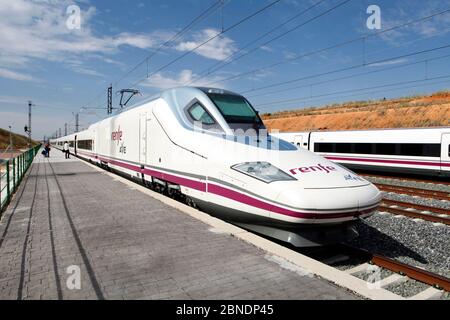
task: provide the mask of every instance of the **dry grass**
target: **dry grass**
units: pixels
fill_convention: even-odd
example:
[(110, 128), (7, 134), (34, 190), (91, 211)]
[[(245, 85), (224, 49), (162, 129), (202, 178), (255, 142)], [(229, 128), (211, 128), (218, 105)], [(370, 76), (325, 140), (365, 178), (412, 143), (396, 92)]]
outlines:
[(283, 131), (326, 130), (350, 130), (380, 128), (423, 127), (446, 126), (450, 126), (450, 92), (444, 91), (435, 93), (429, 96), (421, 96), (407, 97), (389, 100), (367, 101), (358, 101), (306, 109), (280, 112), (262, 115), (264, 122), (269, 129), (277, 129)]
[[(12, 135), (14, 147), (14, 149), (20, 149), (25, 148), (27, 147), (28, 139), (26, 136), (21, 135), (13, 133)], [(4, 129), (0, 128), (0, 150), (2, 150), (6, 149), (9, 145), (10, 139), (9, 135), (9, 131)], [(37, 142), (33, 141), (33, 145), (37, 145)]]

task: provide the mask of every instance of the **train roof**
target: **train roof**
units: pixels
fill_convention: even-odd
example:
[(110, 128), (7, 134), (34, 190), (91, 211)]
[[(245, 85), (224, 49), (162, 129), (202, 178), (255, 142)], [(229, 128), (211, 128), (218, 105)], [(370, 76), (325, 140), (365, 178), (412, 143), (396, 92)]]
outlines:
[(199, 90), (200, 90), (206, 94), (216, 93), (221, 94), (226, 94), (231, 95), (242, 96), (239, 94), (228, 90), (211, 87), (192, 87)]
[(179, 86), (181, 87), (176, 87), (164, 90), (148, 98), (138, 102), (128, 107), (122, 109), (115, 113), (115, 114), (102, 119), (103, 120), (121, 113), (141, 106), (164, 96), (164, 95), (183, 90), (198, 90), (206, 94), (214, 93), (234, 95), (241, 96), (240, 94), (227, 90), (213, 87), (206, 87), (184, 86)]
[[(137, 102), (129, 106), (119, 110), (111, 115), (106, 116), (93, 124), (89, 125), (88, 130), (92, 126), (97, 124), (103, 121), (116, 116), (120, 114), (140, 107), (146, 104), (156, 100), (175, 93), (175, 95), (177, 91), (194, 91), (201, 92), (205, 94), (209, 94), (214, 93), (241, 96), (240, 94), (228, 90), (212, 87), (206, 87), (184, 86), (179, 86), (181, 87), (176, 87), (164, 90), (147, 98)], [(84, 131), (80, 131), (80, 133)], [(69, 137), (70, 135), (66, 136)]]

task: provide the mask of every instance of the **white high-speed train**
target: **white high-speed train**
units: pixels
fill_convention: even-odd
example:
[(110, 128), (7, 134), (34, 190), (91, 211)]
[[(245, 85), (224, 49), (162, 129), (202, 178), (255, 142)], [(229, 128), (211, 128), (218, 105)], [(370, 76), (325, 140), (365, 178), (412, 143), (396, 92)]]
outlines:
[(350, 171), (315, 154), (268, 135), (258, 114), (244, 97), (228, 91), (210, 88), (181, 87), (164, 91), (152, 100), (126, 109), (118, 114), (91, 125), (87, 130), (50, 141), (60, 149), (65, 141), (69, 142), (71, 153), (104, 167), (120, 172), (171, 195), (178, 195), (207, 212), (248, 229), (291, 243), (296, 246), (311, 246), (332, 242), (356, 235), (351, 222), (370, 216), (377, 208), (381, 199), (380, 192), (374, 185)]
[(400, 173), (406, 173), (450, 177), (450, 126), (440, 128), (382, 129), (371, 130), (339, 131), (293, 132), (271, 134), (285, 140), (300, 148), (312, 151), (328, 159), (341, 164), (351, 169), (359, 169), (375, 171), (382, 171)]

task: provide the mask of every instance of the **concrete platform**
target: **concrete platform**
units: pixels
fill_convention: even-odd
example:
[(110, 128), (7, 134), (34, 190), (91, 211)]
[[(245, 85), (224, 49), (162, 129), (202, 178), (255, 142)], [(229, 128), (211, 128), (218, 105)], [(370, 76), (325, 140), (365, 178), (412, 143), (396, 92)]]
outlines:
[(287, 261), (228, 234), (218, 231), (207, 224), (136, 189), (132, 183), (126, 183), (77, 159), (65, 160), (63, 153), (55, 150), (47, 160), (39, 153), (0, 223), (0, 299), (353, 299), (357, 297), (348, 291), (322, 279), (316, 277)]

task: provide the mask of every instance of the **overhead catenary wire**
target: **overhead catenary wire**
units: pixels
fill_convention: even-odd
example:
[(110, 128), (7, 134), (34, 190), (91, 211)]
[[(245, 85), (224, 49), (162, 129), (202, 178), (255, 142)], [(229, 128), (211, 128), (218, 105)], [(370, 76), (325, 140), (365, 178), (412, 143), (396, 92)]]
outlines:
[[(265, 47), (269, 44), (279, 39), (313, 21), (337, 9), (342, 6), (351, 1), (352, 0), (345, 0), (325, 11), (311, 18), (297, 26), (288, 30), (277, 36), (269, 40), (247, 52), (246, 52), (239, 56), (225, 63), (211, 71), (207, 74), (209, 75), (238, 60), (246, 56), (255, 52), (261, 48)], [(198, 80), (202, 78), (197, 79)]]
[(329, 79), (313, 83), (310, 83), (278, 90), (271, 91), (265, 92), (261, 94), (250, 95), (246, 95), (247, 98), (259, 97), (293, 90), (298, 89), (315, 86), (327, 83), (334, 82), (342, 80), (351, 79), (362, 76), (372, 74), (393, 70), (423, 63), (428, 64), (429, 62), (439, 60), (450, 57), (450, 54), (446, 54), (438, 57), (423, 59), (423, 60), (405, 63), (392, 66), (377, 70), (373, 70), (359, 73), (355, 74), (348, 75), (341, 77)]
[[(215, 39), (237, 27), (243, 23), (249, 20), (255, 16), (265, 11), (281, 1), (282, 0), (275, 0), (249, 15), (243, 18), (237, 22), (226, 28), (222, 31), (202, 42), (193, 48), (187, 51), (176, 58), (170, 61), (162, 66), (151, 73), (147, 75), (147, 77), (141, 79), (136, 82), (132, 85), (133, 87), (137, 85), (143, 81), (150, 78), (154, 75), (158, 73), (197, 50)], [(346, 0), (349, 1), (351, 0)]]
[(440, 80), (450, 78), (450, 74), (447, 75), (439, 76), (423, 79), (412, 80), (404, 81), (393, 83), (374, 86), (362, 88), (352, 89), (339, 91), (312, 96), (311, 95), (296, 98), (274, 101), (256, 105), (258, 108), (263, 107), (269, 106), (273, 106), (279, 104), (296, 103), (313, 99), (326, 97), (333, 96), (340, 94), (377, 89), (400, 85), (416, 83), (421, 82), (425, 82), (435, 80)]
[[(187, 32), (195, 25), (213, 13), (222, 5), (225, 3), (221, 0), (217, 0), (213, 4), (203, 11), (192, 20), (184, 27), (172, 37), (168, 40), (162, 44), (153, 52), (148, 56), (128, 71), (114, 82), (114, 85), (116, 85), (121, 81), (127, 77), (145, 63), (163, 48), (180, 37)], [(91, 100), (83, 106), (87, 107), (92, 103), (97, 100), (105, 93), (102, 91)]]
[(122, 76), (121, 78), (114, 82), (114, 87), (121, 81), (136, 70), (145, 63), (146, 63), (165, 47), (169, 47), (171, 43), (177, 40), (199, 22), (209, 16), (221, 7), (225, 6), (224, 0), (218, 0), (209, 7), (204, 11), (197, 16), (189, 23), (183, 28), (169, 39), (163, 43), (154, 51)]
[[(381, 93), (385, 94), (387, 92), (398, 91), (398, 90), (415, 88), (441, 84), (445, 84), (450, 83), (450, 79), (447, 80), (427, 83), (425, 83), (416, 85), (399, 87), (400, 88), (384, 89), (375, 91), (371, 91), (354, 94), (342, 95), (336, 98), (346, 98), (358, 96), (366, 96), (372, 94)], [(312, 101), (319, 101), (327, 99), (326, 97), (310, 97), (306, 100), (299, 101), (295, 103), (299, 103), (305, 101), (311, 102)], [(291, 108), (289, 108), (289, 111), (293, 111), (298, 110), (301, 108), (295, 107)], [(264, 110), (269, 111), (267, 107), (260, 109), (264, 111)], [(423, 80), (424, 81), (430, 81), (429, 79)]]
[(346, 67), (333, 70), (315, 74), (296, 78), (264, 86), (240, 92), (240, 94), (244, 94), (265, 89), (281, 86), (287, 84), (298, 82), (304, 80), (315, 78), (326, 75), (352, 70), (363, 67), (370, 66), (382, 63), (398, 60), (404, 58), (426, 53), (434, 52), (435, 51), (445, 49), (450, 47), (450, 44), (432, 48), (418, 51), (393, 57), (381, 59), (367, 63), (361, 63)]
[(294, 20), (298, 18), (327, 0), (319, 0), (310, 6), (296, 14), (287, 20), (285, 21), (259, 36), (255, 39), (245, 45), (238, 50), (234, 52), (229, 55), (223, 60), (217, 62), (212, 66), (207, 68), (202, 71), (193, 79), (186, 84), (188, 85), (202, 78), (206, 75), (210, 73), (216, 71), (210, 71), (216, 67), (230, 60), (234, 56), (243, 51), (260, 40), (271, 34), (289, 23)]
[[(318, 49), (305, 53), (299, 54), (294, 57), (287, 58), (280, 61), (263, 66), (247, 71), (236, 74), (229, 77), (223, 78), (219, 80), (210, 82), (210, 84), (215, 84), (220, 82), (224, 82), (233, 80), (254, 74), (263, 70), (271, 69), (283, 64), (290, 63), (297, 60), (319, 54), (334, 49), (370, 38), (374, 37), (402, 28), (418, 23), (425, 21), (444, 14), (450, 13), (450, 8), (445, 10), (441, 11), (416, 19), (387, 28), (373, 33), (367, 33), (361, 36), (356, 37), (333, 45)], [(209, 72), (209, 75), (215, 72)]]
[[(313, 86), (335, 81), (343, 80), (369, 74), (382, 72), (390, 70), (419, 64), (424, 63), (428, 66), (428, 63), (432, 61), (447, 57), (449, 55), (445, 55), (434, 58), (430, 58), (423, 60), (399, 64), (397, 63), (393, 66), (379, 70), (374, 70), (350, 75), (331, 79), (318, 82), (314, 83), (310, 83), (305, 85), (297, 85), (285, 88), (275, 90), (271, 91), (265, 91), (253, 94), (247, 94), (246, 97), (248, 98), (264, 96), (279, 93), (285, 92), (301, 88)], [(439, 36), (441, 34), (450, 32), (450, 28), (447, 28), (421, 38), (419, 38), (409, 41), (403, 42), (400, 44), (396, 44), (395, 49), (421, 41)], [(392, 48), (382, 48), (384, 49), (371, 50), (371, 54), (377, 53), (384, 52), (388, 50), (392, 50)], [(365, 57), (363, 53), (362, 55), (353, 60), (359, 60), (357, 59)], [(363, 64), (367, 64), (367, 59), (365, 59)], [(335, 63), (330, 64), (335, 66)]]

